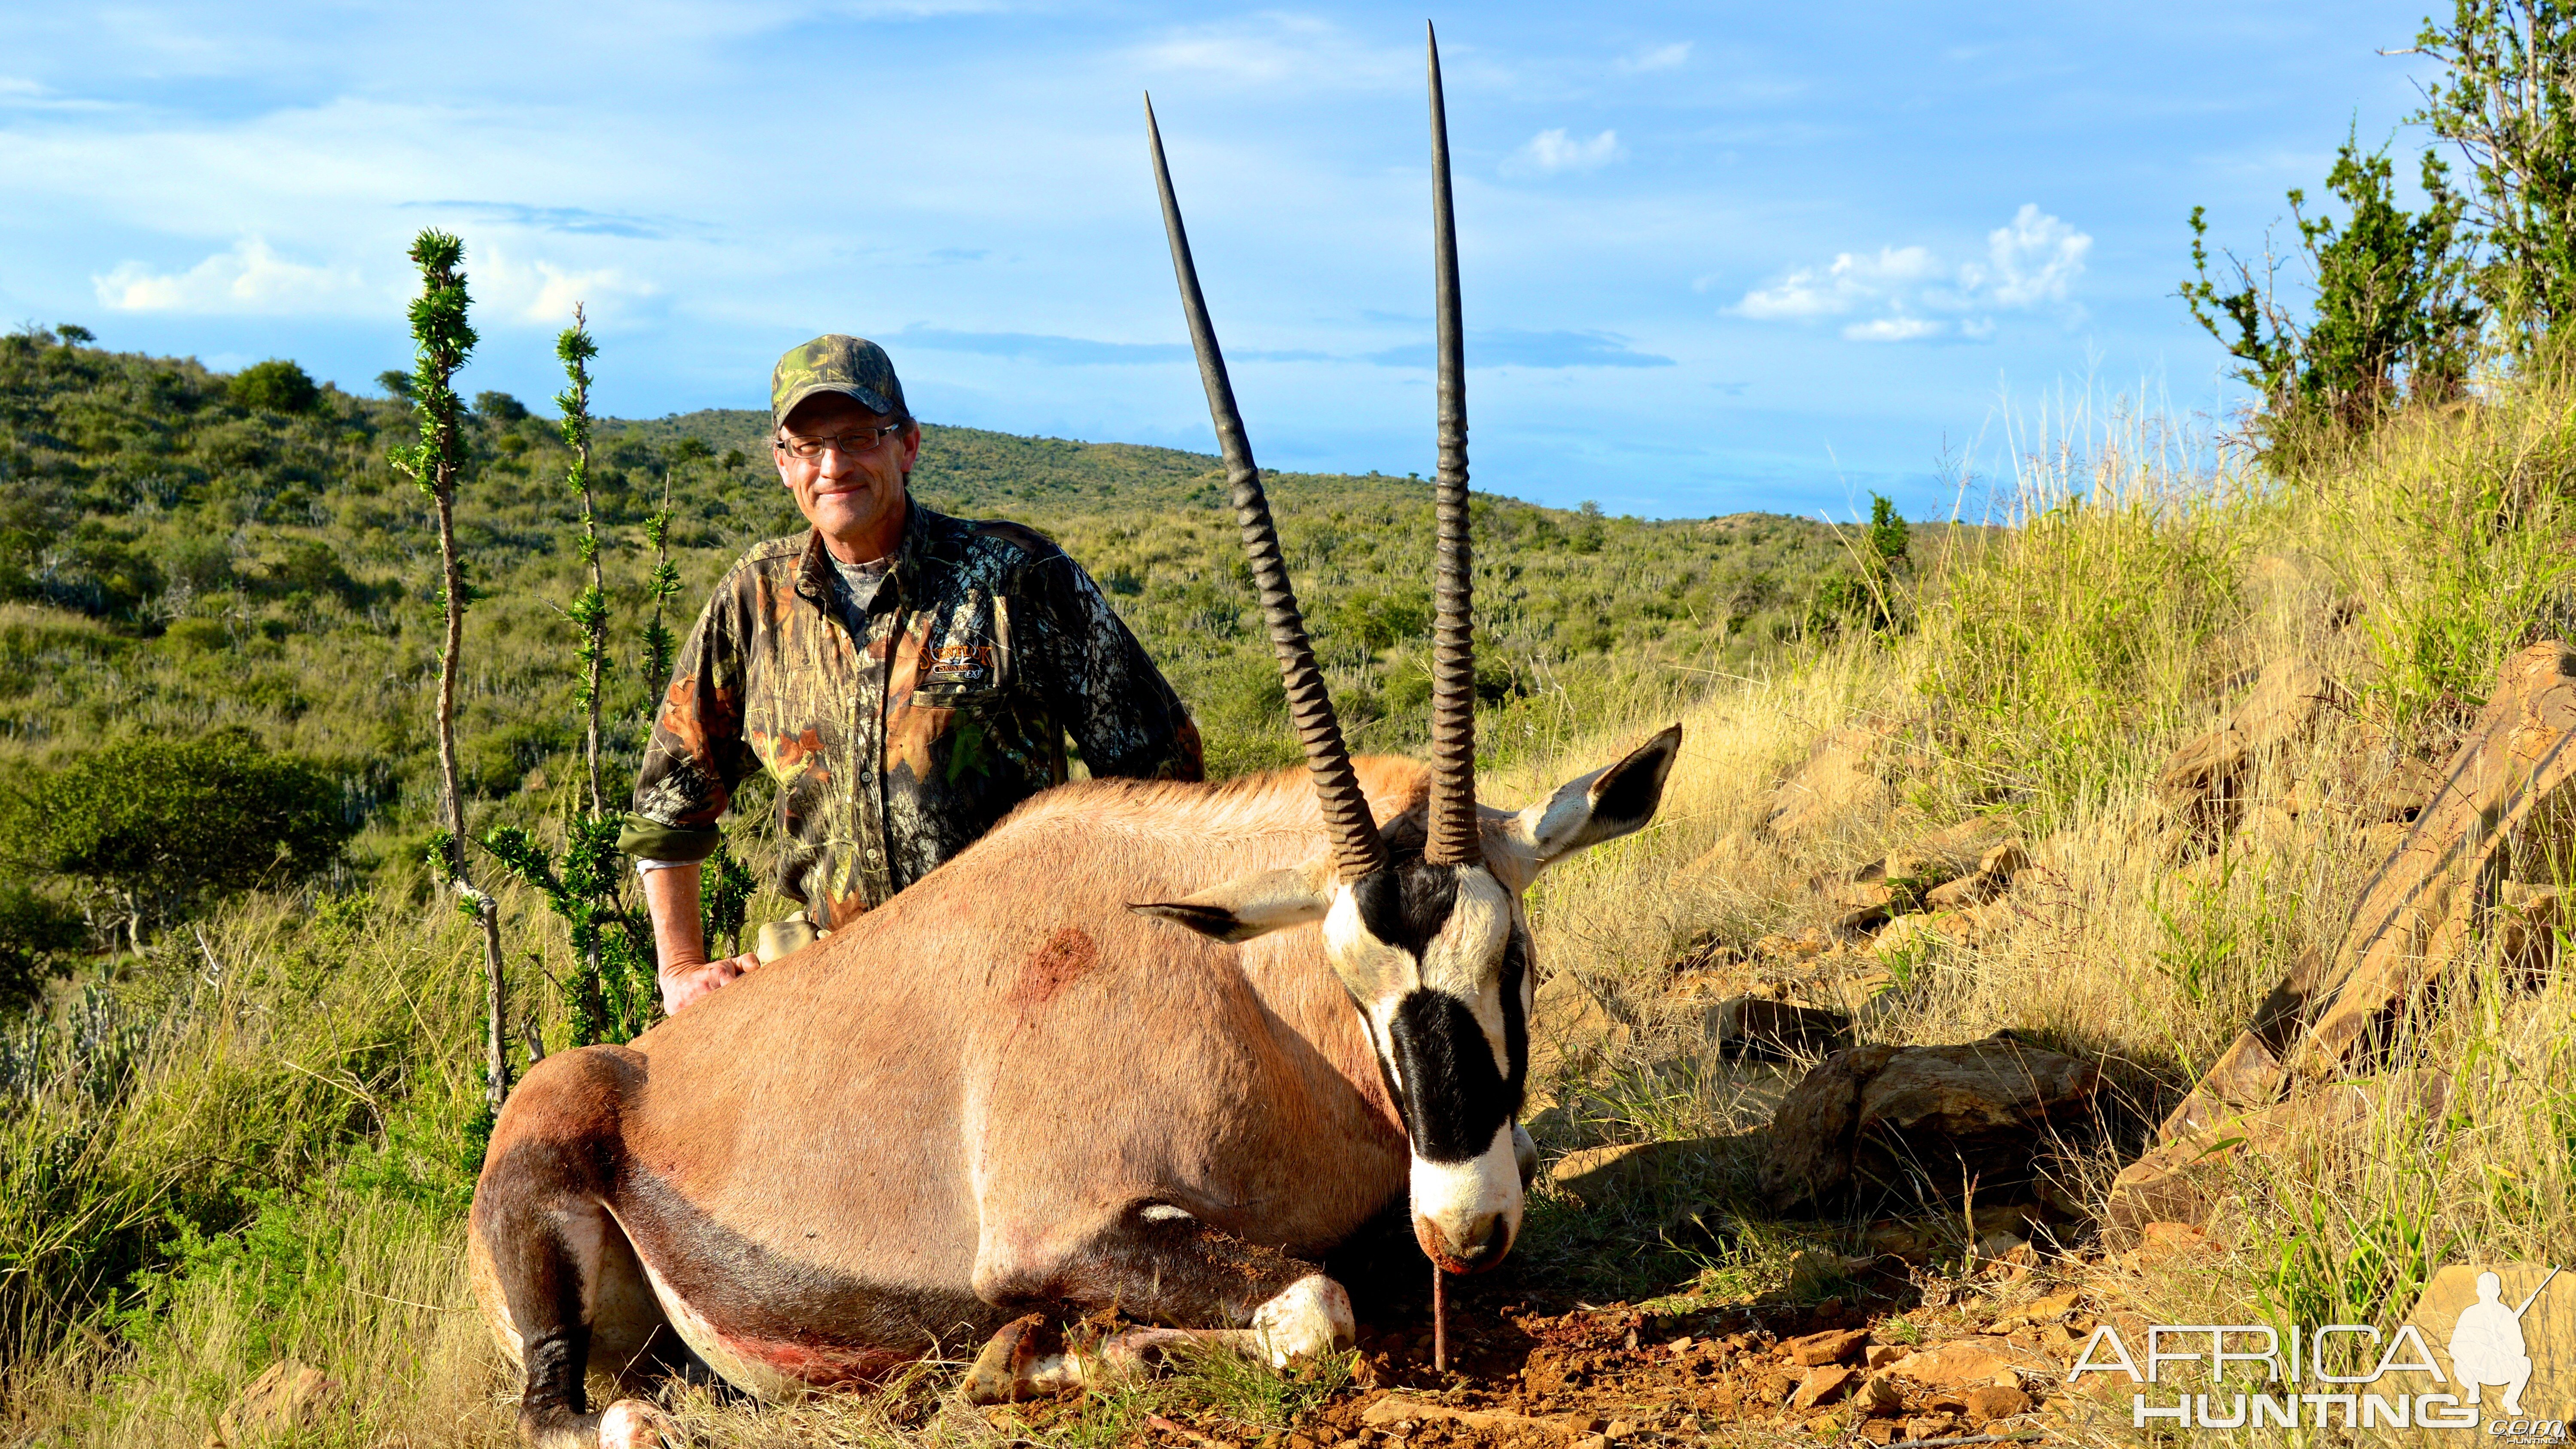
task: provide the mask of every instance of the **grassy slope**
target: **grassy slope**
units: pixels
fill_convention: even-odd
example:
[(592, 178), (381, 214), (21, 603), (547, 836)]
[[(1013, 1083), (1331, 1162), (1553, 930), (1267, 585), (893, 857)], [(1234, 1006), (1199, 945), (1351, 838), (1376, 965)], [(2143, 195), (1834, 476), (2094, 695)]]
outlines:
[[(2080, 472), (2025, 476), (2028, 524), (1926, 580), (1918, 628), (1894, 642), (1844, 641), (1756, 682), (1722, 681), (1695, 701), (1605, 682), (1575, 717), (1524, 737), (1488, 778), (1489, 795), (1514, 802), (1603, 761), (1677, 709), (1689, 733), (1659, 824), (1555, 874), (1534, 893), (1544, 966), (1592, 981), (1634, 1028), (1626, 1044), (1570, 1082), (1539, 1126), (1551, 1152), (1598, 1141), (1690, 1141), (1678, 1189), (1717, 1204), (1718, 1242), (1689, 1254), (1665, 1244), (1655, 1203), (1535, 1203), (1518, 1281), (1689, 1305), (1776, 1289), (1789, 1248), (1851, 1244), (1852, 1224), (1770, 1222), (1751, 1205), (1746, 1139), (1777, 1074), (1726, 1070), (1698, 1050), (1698, 1004), (1759, 977), (1829, 1000), (1850, 957), (1794, 966), (1764, 955), (1761, 938), (1821, 921), (1832, 907), (1810, 885), (1953, 818), (1996, 813), (2023, 831), (2056, 878), (1994, 936), (1933, 948), (1871, 1034), (1892, 1041), (1957, 1041), (2009, 1026), (2104, 1061), (2150, 1115), (2208, 1061), (2302, 948), (2328, 943), (2375, 860), (2350, 832), (2282, 830), (2238, 841), (2218, 865), (2180, 868), (2148, 787), (2164, 753), (2215, 718), (2240, 672), (2291, 652), (2312, 656), (2357, 688), (2357, 702), (2263, 780), (2267, 792), (2374, 751), (2441, 759), (2507, 651), (2565, 624), (2566, 461), (2576, 446), (2576, 407), (2564, 396), (2520, 393), (2478, 412), (2400, 421), (2361, 452), (2290, 481), (2170, 476), (2097, 439)], [(137, 991), (121, 1010), (162, 1025), (134, 1041), (130, 1082), (56, 1078), (11, 1109), (0, 1171), (79, 1179), (103, 1210), (137, 1211), (136, 1185), (281, 1184), (246, 1234), (177, 1249), (186, 1262), (126, 1321), (65, 1333), (15, 1374), (0, 1424), (46, 1443), (194, 1443), (231, 1392), (280, 1352), (305, 1356), (353, 1386), (327, 1442), (501, 1443), (507, 1388), (471, 1314), (452, 1249), (462, 1172), (452, 1159), (472, 1014), (461, 923), (386, 906), (317, 916), (253, 901), (156, 968), (165, 983), (234, 963), (176, 1014)], [(2507, 1004), (2488, 985), (2426, 1021), (2411, 1049), (2458, 1075), (2471, 1108), (2439, 1123), (2381, 1123), (2358, 1141), (2240, 1174), (2241, 1206), (2214, 1261), (2138, 1274), (2080, 1257), (2049, 1268), (2162, 1322), (2208, 1322), (2254, 1305), (2315, 1321), (2388, 1322), (2429, 1267), (2469, 1258), (2570, 1257), (2572, 1176), (2560, 1125), (2576, 1116), (2563, 1032), (2572, 988), (2559, 981)], [(1719, 872), (1682, 869), (1756, 813), (1764, 791), (1823, 730), (1858, 720), (1899, 728), (1887, 802)], [(690, 1419), (714, 1442), (797, 1443), (911, 1434), (927, 1414), (943, 1437), (989, 1439), (984, 1419), (939, 1407), (935, 1383), (889, 1403), (839, 1401), (761, 1416), (690, 1398)], [(1056, 527), (1132, 551), (1145, 605), (1196, 583), (1145, 545), (1213, 527), (1188, 513), (1183, 464), (1125, 449), (1183, 500), (1146, 521), (1125, 508)], [(1288, 490), (1294, 564), (1321, 575), (1343, 566), (1342, 545), (1317, 546), (1314, 495)], [(1196, 1377), (1164, 1393), (1224, 1398), (1253, 1429), (1294, 1386), (1238, 1391)], [(1142, 1407), (1116, 1399), (1050, 1432), (1076, 1440), (1115, 1437)], [(1390, 648), (1344, 676), (1356, 688), (1391, 675)], [(1341, 506), (1358, 518), (1382, 485), (1356, 479)], [(2007, 1290), (1962, 1278), (1946, 1286), (1973, 1305)], [(8, 1225), (18, 1253), (46, 1223)]]

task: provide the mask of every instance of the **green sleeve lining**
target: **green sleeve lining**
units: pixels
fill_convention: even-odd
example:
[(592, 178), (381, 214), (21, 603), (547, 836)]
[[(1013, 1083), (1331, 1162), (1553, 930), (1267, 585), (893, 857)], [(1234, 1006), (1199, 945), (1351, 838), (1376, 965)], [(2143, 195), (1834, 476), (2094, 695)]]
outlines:
[(618, 850), (629, 858), (688, 862), (703, 860), (721, 844), (721, 832), (714, 828), (691, 829), (666, 825), (638, 814), (628, 813), (618, 840)]

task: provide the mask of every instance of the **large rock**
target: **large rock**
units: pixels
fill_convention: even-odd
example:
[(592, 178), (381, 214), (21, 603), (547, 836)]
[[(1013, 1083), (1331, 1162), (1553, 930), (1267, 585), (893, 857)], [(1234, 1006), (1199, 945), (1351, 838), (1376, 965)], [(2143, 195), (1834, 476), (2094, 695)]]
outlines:
[(209, 1449), (257, 1449), (261, 1446), (300, 1440), (306, 1431), (318, 1425), (338, 1398), (341, 1385), (313, 1367), (283, 1359), (262, 1372), (219, 1417), (215, 1432), (207, 1441)]
[(1877, 758), (1890, 737), (1882, 730), (1857, 725), (1831, 731), (1818, 741), (1807, 758), (1773, 793), (1760, 829), (1773, 838), (1785, 840), (1824, 835), (1836, 822), (1882, 810), (1891, 796), (1877, 769)]
[(2402, 1138), (2406, 1124), (2438, 1122), (2449, 1101), (2452, 1084), (2447, 1074), (2409, 1070), (2386, 1078), (2336, 1083), (2256, 1111), (2227, 1114), (2154, 1147), (2121, 1170), (2111, 1186), (2105, 1210), (2104, 1237), (2109, 1247), (2122, 1252), (2138, 1244), (2149, 1223), (2207, 1226), (2231, 1189), (2230, 1166), (2239, 1153), (2252, 1152), (2322, 1173), (2331, 1170), (2326, 1158), (2338, 1142), (2367, 1131), (2373, 1140)]
[(1632, 1030), (1612, 1016), (1599, 999), (1579, 978), (1560, 972), (1538, 986), (1530, 1019), (1529, 1078), (1533, 1083), (1545, 1083), (1565, 1073), (1585, 1071), (1631, 1041)]
[(1973, 1178), (1985, 1189), (2028, 1180), (2053, 1128), (2088, 1118), (2101, 1075), (2092, 1065), (1999, 1036), (1979, 1042), (1940, 1046), (1865, 1046), (1838, 1052), (1814, 1070), (1784, 1098), (1774, 1118), (1759, 1179), (1760, 1190), (1776, 1211), (1905, 1194), (1919, 1178), (1944, 1194)]
[(2548, 641), (2522, 650), (2511, 659), (2464, 743), (2442, 772), (2442, 783), (2369, 884), (2332, 956), (2305, 956), (2258, 1009), (2253, 1020), (2164, 1123), (2160, 1140), (2171, 1142), (2203, 1131), (2229, 1116), (2270, 1107), (2297, 1081), (2320, 1085), (2347, 1077), (2409, 1000), (2470, 951), (2478, 931), (2490, 924), (2503, 852), (2535, 819), (2563, 829), (2570, 780), (2576, 773), (2576, 649)]
[(1762, 997), (1736, 996), (1710, 1006), (1704, 1017), (1704, 1031), (1721, 1059), (1780, 1059), (1821, 1055), (1848, 1044), (1853, 1018), (1840, 1011), (1804, 1006)]
[(2205, 831), (2233, 829), (2244, 812), (2245, 791), (2254, 763), (2262, 753), (2293, 741), (2311, 726), (2322, 706), (2345, 698), (2344, 691), (2310, 660), (2285, 658), (2265, 666), (2246, 699), (2215, 728), (2182, 746), (2168, 760), (2156, 782), (2157, 791), (2177, 816)]

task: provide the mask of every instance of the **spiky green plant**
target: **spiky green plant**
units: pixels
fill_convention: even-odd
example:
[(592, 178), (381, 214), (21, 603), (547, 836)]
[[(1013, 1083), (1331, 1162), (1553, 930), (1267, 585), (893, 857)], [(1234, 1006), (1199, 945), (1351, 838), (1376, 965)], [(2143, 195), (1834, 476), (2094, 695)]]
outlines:
[(577, 547), (588, 576), (586, 588), (575, 599), (568, 616), (581, 632), (577, 653), (582, 672), (580, 697), (585, 716), (585, 757), (590, 811), (595, 815), (605, 810), (601, 765), (601, 698), (607, 651), (608, 605), (604, 584), (594, 501), (590, 487), (592, 419), (587, 408), (591, 381), (586, 364), (597, 355), (597, 345), (587, 331), (584, 307), (576, 302), (574, 325), (558, 335), (557, 352), (565, 367), (569, 385), (555, 398), (562, 412), (561, 434), (572, 456), (567, 473), (567, 487), (581, 499), (582, 530)]
[(566, 369), (567, 386), (555, 399), (564, 414), (560, 432), (571, 455), (565, 482), (583, 506), (576, 550), (589, 576), (566, 613), (579, 631), (577, 692), (584, 719), (587, 808), (571, 813), (561, 864), (524, 829), (496, 826), (478, 841), (508, 870), (540, 893), (553, 914), (565, 922), (578, 965), (562, 986), (572, 1046), (629, 1041), (652, 1023), (654, 1008), (654, 955), (649, 930), (624, 900), (624, 859), (616, 847), (622, 816), (607, 808), (602, 766), (602, 708), (610, 614), (589, 472), (592, 421), (587, 407), (591, 382), (588, 364), (599, 350), (586, 328), (586, 312), (576, 303), (575, 323), (559, 335), (556, 350)]
[(423, 229), (407, 254), (421, 270), (423, 287), (408, 309), (417, 355), (410, 396), (418, 419), (418, 441), (391, 449), (390, 464), (414, 479), (433, 502), (441, 551), (441, 590), (444, 618), (436, 712), (436, 735), (441, 774), (441, 826), (431, 847), (432, 864), (458, 892), (464, 911), (478, 921), (487, 966), (486, 1115), (496, 1119), (509, 1088), (506, 973), (495, 902), (472, 883), (464, 847), (466, 837), (453, 723), (464, 619), (470, 597), (456, 540), (454, 504), (464, 450), (459, 436), (463, 406), (450, 383), (479, 340), (468, 320), (469, 300), (460, 239), (434, 229)]

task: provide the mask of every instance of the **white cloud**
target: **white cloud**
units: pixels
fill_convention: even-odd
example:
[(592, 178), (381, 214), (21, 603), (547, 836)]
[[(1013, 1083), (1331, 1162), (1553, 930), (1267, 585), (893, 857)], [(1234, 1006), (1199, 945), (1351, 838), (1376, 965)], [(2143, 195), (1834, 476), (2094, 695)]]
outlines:
[(1606, 130), (1587, 140), (1573, 140), (1565, 127), (1540, 132), (1513, 157), (1518, 169), (1544, 173), (1597, 170), (1624, 154), (1614, 130)]
[(1270, 14), (1251, 20), (1182, 29), (1137, 49), (1135, 55), (1148, 77), (1173, 72), (1196, 72), (1239, 85), (1291, 86), (1297, 89), (1385, 89), (1419, 81), (1421, 60), (1410, 51), (1366, 46), (1332, 23), (1309, 16)]
[(1617, 69), (1627, 72), (1648, 72), (1678, 68), (1687, 63), (1694, 42), (1682, 41), (1646, 49), (1615, 62)]
[(181, 273), (159, 274), (132, 260), (91, 279), (100, 304), (120, 311), (302, 315), (348, 310), (353, 305), (372, 307), (382, 303), (353, 268), (309, 265), (282, 258), (262, 237), (248, 236)]
[(479, 259), (468, 256), (469, 285), (479, 309), (490, 309), (511, 320), (546, 326), (569, 326), (575, 302), (583, 303), (591, 320), (613, 319), (620, 303), (656, 294), (658, 287), (632, 278), (616, 267), (573, 269), (543, 258), (522, 262), (497, 243), (481, 246)]
[(1931, 253), (1922, 247), (1884, 248), (1874, 256), (1844, 253), (1823, 269), (1798, 269), (1774, 287), (1748, 293), (1735, 310), (1741, 315), (1760, 320), (1803, 321), (1848, 314), (1879, 299), (1912, 290), (1941, 272)]
[(1962, 280), (1971, 286), (1985, 285), (1999, 307), (2021, 307), (2065, 300), (2069, 285), (2082, 270), (2092, 239), (2053, 216), (2042, 214), (2035, 204), (2024, 204), (2009, 225), (1989, 233), (1989, 272), (1970, 266), (1963, 269)]
[(1916, 317), (1891, 316), (1848, 325), (1841, 330), (1847, 340), (1895, 342), (1915, 340), (1939, 334), (1946, 324)]
[(73, 111), (104, 111), (111, 108), (104, 102), (65, 96), (38, 82), (22, 77), (0, 76), (0, 108), (62, 112)]
[(1883, 247), (1876, 254), (1841, 253), (1828, 266), (1800, 268), (1773, 285), (1748, 292), (1731, 310), (1737, 315), (1762, 321), (1811, 322), (1852, 317), (1839, 331), (1853, 341), (1902, 342), (1952, 335), (1980, 341), (1994, 333), (1994, 313), (2052, 308), (2074, 316), (2080, 312), (2069, 299), (2073, 283), (2081, 275), (2092, 238), (2027, 203), (2007, 225), (1990, 232), (1984, 259), (1947, 264), (1925, 246)]

